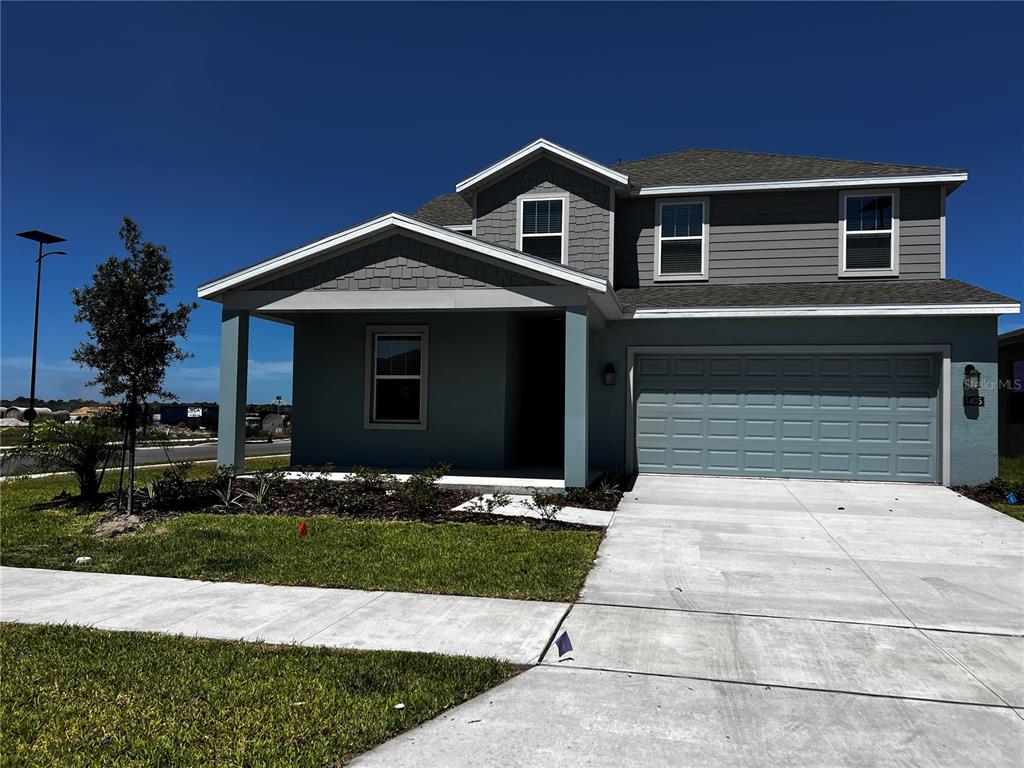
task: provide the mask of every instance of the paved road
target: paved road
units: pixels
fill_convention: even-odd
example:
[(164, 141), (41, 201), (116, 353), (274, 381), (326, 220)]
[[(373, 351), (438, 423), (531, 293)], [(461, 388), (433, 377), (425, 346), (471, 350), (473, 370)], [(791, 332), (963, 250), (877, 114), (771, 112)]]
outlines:
[[(169, 456), (172, 461), (196, 461), (216, 458), (217, 441), (203, 443), (162, 447), (149, 447), (136, 449), (137, 465), (166, 463)], [(291, 454), (291, 440), (280, 440), (269, 443), (265, 442), (246, 443), (246, 457), (252, 457), (285, 454)], [(33, 469), (33, 463), (24, 459), (14, 459), (4, 454), (0, 459), (0, 473), (5, 474)]]
[(550, 647), (539, 666), (354, 760), (362, 768), (576, 765), (624, 768), (770, 766), (882, 766), (1015, 767), (1024, 763), (1024, 525), (939, 486), (748, 479), (642, 477), (619, 507), (582, 594), (562, 623), (575, 648), (562, 657)]

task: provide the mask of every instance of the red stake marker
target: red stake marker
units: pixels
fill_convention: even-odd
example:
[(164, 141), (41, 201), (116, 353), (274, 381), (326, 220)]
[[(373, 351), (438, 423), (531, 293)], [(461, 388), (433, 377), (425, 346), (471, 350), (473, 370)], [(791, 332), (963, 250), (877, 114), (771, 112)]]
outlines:
[(305, 521), (299, 521), (297, 529), (299, 537), (306, 537), (308, 532), (307, 527)]

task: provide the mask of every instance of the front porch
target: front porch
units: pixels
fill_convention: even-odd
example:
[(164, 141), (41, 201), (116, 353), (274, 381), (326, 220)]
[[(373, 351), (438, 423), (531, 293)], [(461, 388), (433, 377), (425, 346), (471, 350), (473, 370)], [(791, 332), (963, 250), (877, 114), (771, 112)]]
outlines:
[[(331, 464), (340, 471), (356, 466), (383, 467), (399, 473), (445, 463), (452, 465), (447, 482), (474, 487), (547, 490), (588, 485), (593, 478), (589, 464), (587, 410), (589, 388), (597, 374), (590, 370), (588, 355), (589, 324), (594, 320), (585, 302), (577, 306), (482, 310), (357, 312), (335, 311), (273, 311), (224, 307), (222, 318), (219, 463), (242, 469), (249, 323), (252, 315), (294, 326), (292, 465), (318, 467)], [(375, 420), (374, 397), (395, 388), (375, 379), (375, 371), (391, 370), (396, 357), (375, 341), (381, 333), (390, 339), (410, 329), (422, 329), (423, 347), (416, 350), (423, 380), (411, 382), (422, 388), (422, 413), (409, 413), (411, 421)], [(413, 304), (419, 294), (409, 292), (403, 298)]]
[(540, 473), (562, 479), (566, 487), (587, 486), (591, 478), (588, 443), (589, 384), (599, 375), (591, 368), (588, 351), (591, 327), (604, 328), (607, 318), (621, 315), (607, 279), (392, 213), (206, 283), (198, 296), (222, 302), (219, 464), (242, 468), (250, 316), (291, 324), (294, 329), (293, 394), (293, 463), (301, 465), (369, 466), (421, 468), (446, 463), (458, 474)]

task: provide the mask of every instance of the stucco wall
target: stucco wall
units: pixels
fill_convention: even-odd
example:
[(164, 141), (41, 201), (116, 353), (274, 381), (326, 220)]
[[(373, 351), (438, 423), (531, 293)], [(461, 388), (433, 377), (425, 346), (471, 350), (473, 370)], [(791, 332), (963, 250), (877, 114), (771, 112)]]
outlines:
[[(984, 483), (997, 473), (997, 400), (989, 391), (985, 408), (967, 410), (963, 407), (961, 383), (965, 364), (972, 363), (981, 371), (984, 381), (996, 381), (996, 318), (986, 316), (952, 318), (820, 318), (813, 321), (795, 318), (718, 320), (653, 320), (610, 322), (607, 332), (592, 335), (590, 352), (591, 384), (590, 416), (591, 420), (590, 452), (592, 468), (603, 470), (627, 465), (626, 433), (628, 372), (626, 347), (662, 345), (686, 346), (815, 345), (846, 344), (854, 345), (949, 344), (951, 348), (951, 484)], [(615, 386), (602, 386), (599, 374), (607, 362), (612, 362), (619, 373)]]
[[(445, 461), (459, 468), (499, 469), (505, 462), (507, 325), (507, 313), (483, 313), (321, 314), (298, 317), (295, 325), (293, 438), (292, 461), (296, 464), (320, 465), (330, 461), (340, 468), (357, 464), (397, 469), (429, 466)], [(367, 325), (394, 324), (429, 325), (427, 430), (364, 430), (364, 380)]]

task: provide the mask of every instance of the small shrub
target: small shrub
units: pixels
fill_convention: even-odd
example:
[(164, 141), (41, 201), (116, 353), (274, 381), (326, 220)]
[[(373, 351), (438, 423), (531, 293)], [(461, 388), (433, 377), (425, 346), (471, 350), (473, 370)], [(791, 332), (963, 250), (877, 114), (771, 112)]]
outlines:
[(506, 493), (499, 492), (492, 494), (486, 494), (475, 498), (469, 502), (467, 509), (475, 513), (494, 514), (495, 510), (508, 505), (512, 502), (511, 496)]
[(557, 515), (566, 505), (567, 498), (566, 494), (558, 493), (536, 492), (527, 503), (527, 507), (537, 512), (545, 523), (549, 522), (555, 519)]
[(355, 484), (365, 491), (381, 493), (394, 489), (398, 482), (397, 477), (385, 470), (360, 466), (356, 466), (350, 472), (349, 481)]
[(119, 434), (98, 418), (78, 424), (62, 423), (50, 420), (38, 423), (26, 440), (11, 452), (14, 457), (31, 459), (41, 469), (47, 471), (70, 471), (76, 476), (81, 497), (92, 501), (98, 497), (102, 474), (106, 467), (120, 451), (120, 446), (115, 443)]
[(333, 507), (338, 513), (354, 516), (360, 516), (370, 511), (370, 503), (363, 497), (346, 494), (343, 489), (339, 489), (339, 493), (334, 500)]
[(591, 490), (581, 487), (572, 487), (567, 490), (565, 497), (568, 505), (585, 507), (589, 504), (591, 496)]
[(242, 494), (238, 494), (234, 493), (233, 488), (235, 480), (234, 471), (233, 467), (223, 466), (219, 466), (216, 471), (213, 484), (211, 490), (218, 502), (215, 506), (227, 510), (232, 506), (241, 506)]
[(451, 464), (442, 463), (437, 466), (414, 473), (402, 484), (400, 491), (405, 502), (415, 511), (427, 510), (433, 507), (438, 497), (438, 481), (451, 471)]
[[(341, 484), (325, 476), (334, 471), (333, 464), (328, 464), (306, 481), (305, 494), (307, 499), (312, 506), (323, 508), (334, 508), (337, 504), (338, 499), (342, 492)], [(313, 473), (306, 473), (307, 476)]]
[(189, 462), (173, 463), (152, 481), (154, 494), (151, 498), (167, 501), (180, 501), (190, 497), (193, 490), (188, 478), (193, 465)]

